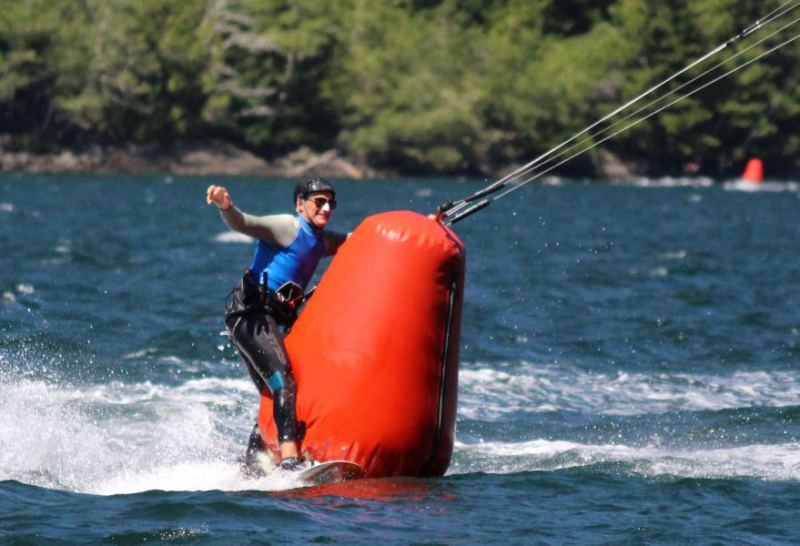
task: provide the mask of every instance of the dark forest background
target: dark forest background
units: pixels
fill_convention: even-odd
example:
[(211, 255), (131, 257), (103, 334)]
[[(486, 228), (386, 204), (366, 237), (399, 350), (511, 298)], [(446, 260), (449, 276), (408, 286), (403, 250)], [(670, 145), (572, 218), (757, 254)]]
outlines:
[[(377, 168), (410, 174), (486, 174), (533, 158), (733, 36), (783, 2), (735, 0), (337, 0), (0, 0), (0, 144), (7, 150), (38, 152), (103, 145), (184, 141), (226, 142), (266, 158), (277, 158), (306, 145), (319, 152), (332, 149)], [(715, 176), (737, 172), (749, 156), (763, 156), (774, 172), (795, 173), (800, 161), (799, 42), (795, 42), (569, 163), (567, 173), (592, 173), (609, 161), (620, 162), (643, 174), (701, 173)], [(712, 65), (800, 15), (799, 9), (713, 59)], [(748, 59), (799, 32), (793, 27), (739, 59)]]

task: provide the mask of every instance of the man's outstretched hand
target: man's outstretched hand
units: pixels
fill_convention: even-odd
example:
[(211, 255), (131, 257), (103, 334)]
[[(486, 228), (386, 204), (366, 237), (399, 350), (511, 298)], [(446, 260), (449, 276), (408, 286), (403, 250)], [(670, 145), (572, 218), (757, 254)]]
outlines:
[(214, 204), (218, 209), (225, 210), (231, 207), (233, 203), (230, 195), (227, 189), (224, 186), (212, 185), (207, 188), (207, 204)]

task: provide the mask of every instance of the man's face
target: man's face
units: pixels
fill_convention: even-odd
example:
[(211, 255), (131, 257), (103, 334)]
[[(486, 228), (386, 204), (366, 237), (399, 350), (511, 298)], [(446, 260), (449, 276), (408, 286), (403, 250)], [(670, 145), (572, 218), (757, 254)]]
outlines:
[(326, 191), (310, 193), (305, 199), (299, 196), (296, 205), (298, 213), (302, 216), (314, 226), (321, 229), (326, 226), (330, 218), (332, 211), (335, 206), (335, 202), (331, 193)]

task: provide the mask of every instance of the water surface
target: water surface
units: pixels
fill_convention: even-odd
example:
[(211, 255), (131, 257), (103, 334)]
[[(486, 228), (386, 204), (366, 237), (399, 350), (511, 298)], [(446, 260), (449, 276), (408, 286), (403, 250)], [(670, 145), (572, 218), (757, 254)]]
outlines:
[[(463, 325), (456, 450), (444, 478), (371, 480), (300, 490), (290, 479), (246, 479), (236, 466), (257, 411), (258, 397), (236, 356), (222, 335), (222, 299), (251, 257), (251, 241), (228, 231), (203, 198), (210, 179), (159, 177), (48, 176), (0, 174), (0, 544), (141, 543), (221, 544), (329, 542), (451, 544), (600, 544), (604, 543), (783, 544), (797, 541), (800, 494), (800, 193), (795, 182), (770, 182), (758, 189), (708, 180), (641, 181), (638, 185), (566, 180), (527, 186), (455, 226), (467, 249), (467, 281)], [(439, 203), (477, 191), (487, 180), (403, 180), (340, 182), (333, 229), (353, 230), (365, 215), (399, 208), (428, 214)], [(228, 182), (237, 205), (256, 214), (290, 211), (292, 180), (236, 179)]]

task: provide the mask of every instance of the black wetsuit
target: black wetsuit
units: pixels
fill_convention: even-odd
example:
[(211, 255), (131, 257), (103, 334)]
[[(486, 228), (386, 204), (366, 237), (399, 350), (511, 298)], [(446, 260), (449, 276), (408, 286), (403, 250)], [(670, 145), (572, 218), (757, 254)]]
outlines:
[(296, 386), (283, 340), (282, 328), (287, 329), (294, 320), (294, 312), (256, 282), (248, 269), (229, 296), (226, 305), (225, 321), (229, 335), (245, 364), (249, 374), (260, 394), (273, 396), (273, 415), (278, 431), (278, 438), (280, 442), (297, 440), (295, 406)]

